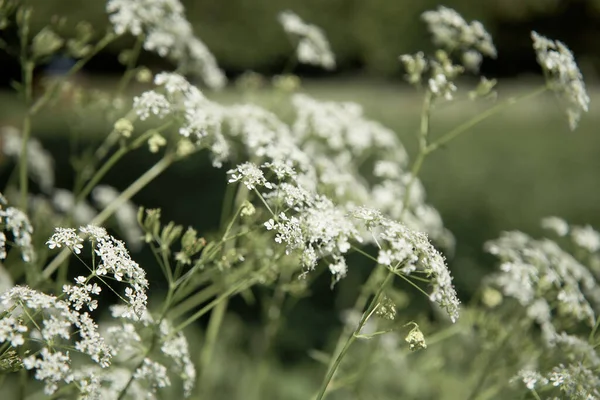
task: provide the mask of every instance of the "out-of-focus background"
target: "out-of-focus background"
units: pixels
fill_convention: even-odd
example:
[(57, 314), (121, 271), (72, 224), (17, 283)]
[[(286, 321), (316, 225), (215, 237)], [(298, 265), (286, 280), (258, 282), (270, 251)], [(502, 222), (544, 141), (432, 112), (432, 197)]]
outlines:
[[(482, 251), (484, 241), (497, 237), (502, 230), (520, 229), (538, 235), (540, 218), (556, 214), (575, 224), (600, 225), (600, 89), (597, 78), (600, 67), (600, 0), (447, 0), (443, 5), (457, 9), (467, 20), (480, 19), (493, 36), (499, 59), (483, 61), (482, 74), (499, 80), (498, 99), (533, 89), (544, 82), (531, 47), (530, 30), (564, 42), (572, 49), (581, 68), (591, 99), (591, 107), (575, 132), (571, 132), (559, 103), (550, 95), (517, 106), (482, 123), (428, 159), (421, 175), (430, 203), (438, 209), (457, 241), (455, 253), (447, 256), (460, 295), (466, 303), (493, 264)], [(433, 49), (420, 14), (441, 4), (436, 0), (187, 0), (182, 0), (197, 35), (207, 44), (232, 82), (248, 69), (269, 77), (283, 71), (293, 50), (276, 19), (278, 12), (289, 9), (326, 31), (339, 66), (332, 72), (300, 66), (293, 71), (303, 79), (302, 90), (322, 99), (354, 101), (364, 106), (366, 115), (395, 130), (411, 152), (415, 147), (421, 96), (403, 80), (398, 55)], [(164, 219), (196, 226), (201, 232), (215, 227), (227, 168), (215, 170), (202, 158), (175, 167), (134, 198), (134, 203), (163, 209)], [(278, 340), (279, 354), (284, 365), (307, 358), (307, 349), (323, 347), (333, 336), (340, 319), (336, 310), (352, 304), (357, 288), (369, 271), (351, 269), (348, 277), (331, 292), (327, 278), (314, 288), (312, 297), (296, 306)], [(59, 0), (30, 0), (38, 30), (54, 15), (66, 16), (74, 24), (85, 19), (101, 32), (108, 23), (103, 1)], [(71, 185), (67, 137), (71, 128), (67, 120), (53, 112), (34, 125), (34, 134), (55, 154), (59, 188)], [(80, 79), (92, 88), (112, 85), (124, 68), (117, 60), (118, 52), (133, 45), (133, 39), (117, 42), (93, 60)], [(19, 79), (19, 65), (5, 54), (0, 54), (0, 124), (17, 124), (22, 110), (9, 86), (9, 79)], [(461, 100), (438, 109), (432, 120), (433, 134), (441, 134), (494, 102)], [(153, 163), (147, 151), (138, 151), (110, 173), (105, 182), (122, 189)], [(238, 300), (231, 307), (241, 319), (252, 325), (255, 307)], [(231, 84), (222, 92), (209, 95), (227, 102), (242, 98), (239, 89)], [(139, 62), (156, 71), (170, 66), (151, 54), (143, 54)], [(85, 131), (91, 137), (107, 134), (104, 126), (91, 124)], [(256, 101), (268, 103), (272, 92), (265, 90), (256, 92)], [(466, 80), (465, 87), (475, 84)]]

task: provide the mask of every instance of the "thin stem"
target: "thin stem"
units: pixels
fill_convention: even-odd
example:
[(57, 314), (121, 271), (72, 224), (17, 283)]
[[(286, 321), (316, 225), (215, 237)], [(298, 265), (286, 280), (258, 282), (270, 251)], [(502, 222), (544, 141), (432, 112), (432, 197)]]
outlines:
[(332, 379), (342, 360), (350, 347), (355, 340), (366, 323), (376, 308), (380, 297), (388, 283), (393, 278), (393, 274), (390, 270), (374, 296), (368, 308), (364, 313), (357, 327), (348, 337), (342, 349), (329, 369), (322, 383), (316, 398), (316, 400), (322, 400)]
[(264, 341), (257, 358), (258, 367), (252, 395), (248, 398), (253, 399), (260, 398), (260, 393), (264, 380), (268, 373), (269, 369), (269, 365), (267, 361), (267, 357), (270, 353), (276, 335), (281, 325), (281, 311), (286, 298), (286, 293), (285, 286), (292, 278), (292, 271), (286, 269), (280, 276), (273, 295), (270, 299), (269, 303), (266, 308), (267, 322), (263, 333)]
[(151, 136), (157, 131), (163, 129), (169, 125), (170, 123), (156, 129), (157, 130), (152, 129), (147, 131), (131, 143), (129, 145), (123, 146), (113, 154), (111, 156), (93, 176), (77, 196), (77, 203), (82, 200), (95, 188), (98, 183), (115, 164), (130, 151), (136, 149), (140, 146)]
[(117, 96), (120, 96), (126, 88), (130, 81), (133, 76), (135, 67), (137, 63), (142, 46), (144, 42), (144, 35), (139, 35), (136, 40), (136, 42), (129, 57), (127, 61), (126, 70), (119, 82), (116, 93)]
[(170, 336), (171, 336), (175, 333), (179, 332), (211, 310), (220, 303), (226, 300), (230, 297), (244, 290), (249, 287), (253, 284), (253, 280), (242, 282), (232, 287), (210, 303), (208, 304), (175, 328)]
[[(99, 214), (89, 223), (93, 225), (99, 225), (106, 221), (121, 205), (131, 198), (146, 186), (169, 167), (176, 161), (175, 154), (168, 153), (152, 167), (136, 180)], [(40, 277), (42, 281), (49, 278), (69, 255), (70, 249), (64, 249), (45, 267)]]
[(225, 297), (222, 301), (217, 303), (211, 313), (207, 330), (206, 336), (200, 357), (200, 372), (199, 387), (206, 388), (210, 385), (206, 382), (207, 373), (214, 351), (221, 325), (227, 309), (229, 297)]
[(547, 86), (543, 86), (529, 93), (520, 96), (512, 97), (486, 110), (443, 135), (438, 139), (427, 147), (426, 151), (428, 154), (436, 150), (440, 147), (446, 144), (474, 126), (488, 118), (505, 109), (521, 101), (535, 97), (543, 93), (548, 90)]

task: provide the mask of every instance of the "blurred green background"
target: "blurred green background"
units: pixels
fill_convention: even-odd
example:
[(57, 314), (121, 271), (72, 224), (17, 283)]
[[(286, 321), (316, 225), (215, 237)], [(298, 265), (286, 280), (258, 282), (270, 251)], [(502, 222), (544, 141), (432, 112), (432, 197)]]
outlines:
[[(443, 149), (434, 153), (426, 162), (421, 175), (430, 203), (437, 208), (457, 241), (456, 252), (447, 258), (461, 297), (467, 303), (482, 279), (495, 265), (482, 251), (483, 242), (498, 236), (502, 230), (518, 229), (539, 235), (539, 219), (553, 214), (576, 224), (589, 224), (600, 228), (600, 88), (595, 77), (600, 65), (600, 0), (492, 0), (484, 1), (452, 0), (443, 4), (457, 9), (467, 20), (480, 19), (490, 30), (499, 49), (499, 60), (486, 60), (482, 72), (499, 79), (499, 99), (526, 92), (543, 83), (530, 46), (529, 31), (534, 29), (552, 38), (563, 40), (574, 50), (588, 84), (592, 104), (576, 132), (570, 132), (559, 102), (550, 94), (511, 108), (481, 123)], [(275, 18), (279, 11), (291, 8), (306, 20), (322, 27), (330, 39), (340, 67), (338, 71), (325, 74), (315, 69), (301, 68), (295, 71), (303, 77), (302, 90), (321, 99), (354, 101), (364, 106), (366, 115), (396, 131), (409, 150), (414, 155), (421, 96), (402, 81), (397, 55), (431, 48), (427, 33), (419, 18), (420, 13), (441, 4), (437, 1), (349, 0), (200, 0), (183, 2), (199, 36), (205, 41), (231, 78), (250, 68), (267, 75), (281, 72), (292, 50)], [(174, 167), (133, 199), (136, 204), (163, 209), (164, 220), (193, 225), (203, 232), (217, 226), (226, 169), (213, 170), (203, 156)], [(307, 348), (324, 348), (339, 328), (339, 310), (350, 306), (368, 270), (351, 270), (348, 277), (331, 292), (326, 277), (313, 290), (313, 296), (295, 308), (278, 340), (281, 357), (306, 357)], [(59, 187), (71, 187), (68, 135), (72, 128), (64, 115), (42, 115), (34, 125), (34, 133), (55, 155)], [(71, 21), (88, 20), (100, 30), (107, 23), (103, 1), (85, 2), (77, 0), (31, 0), (40, 28), (52, 14), (68, 16)], [(438, 107), (432, 121), (433, 135), (440, 135), (494, 103), (462, 100)], [(125, 39), (101, 54), (81, 79), (92, 87), (108, 86), (120, 71), (116, 54), (132, 44)], [(156, 160), (144, 148), (127, 158), (107, 176), (106, 183), (123, 190)], [(18, 125), (22, 109), (7, 87), (0, 94), (0, 123)], [(322, 375), (302, 365), (286, 398), (296, 389)], [(236, 300), (232, 308), (245, 321), (255, 322), (256, 308)], [(227, 102), (240, 101), (243, 95), (234, 86), (209, 96)], [(109, 127), (97, 122), (85, 128), (91, 142), (107, 133)], [(237, 369), (250, 362), (229, 348), (220, 348), (226, 358), (236, 360)], [(273, 92), (264, 89), (255, 94), (255, 101), (266, 104), (274, 101)], [(165, 66), (153, 57), (145, 54), (141, 62), (154, 68)], [(216, 366), (215, 376), (226, 377), (225, 365)], [(411, 301), (427, 308), (427, 300), (417, 295)], [(282, 369), (268, 379), (274, 380), (287, 373)], [(231, 341), (251, 342), (251, 338), (232, 337)], [(231, 325), (241, 330), (239, 320)], [(3, 67), (12, 70), (8, 60)], [(161, 282), (150, 282), (160, 288)]]

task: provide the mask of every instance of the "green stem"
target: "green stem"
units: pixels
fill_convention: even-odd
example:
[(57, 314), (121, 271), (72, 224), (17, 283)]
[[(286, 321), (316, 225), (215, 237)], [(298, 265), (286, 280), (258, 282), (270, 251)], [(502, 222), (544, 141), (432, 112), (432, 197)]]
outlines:
[(236, 285), (227, 290), (214, 300), (198, 311), (179, 325), (173, 330), (173, 334), (179, 332), (211, 310), (220, 303), (227, 300), (230, 297), (248, 288), (253, 284), (253, 280), (247, 280)]
[(20, 198), (21, 209), (25, 212), (27, 212), (28, 183), (28, 163), (29, 157), (27, 153), (27, 147), (31, 132), (31, 116), (27, 113), (24, 118), (22, 129), (22, 141), (21, 152), (19, 160), (19, 176)]
[(166, 124), (156, 129), (157, 130), (152, 129), (147, 131), (131, 143), (121, 147), (114, 153), (110, 157), (94, 175), (88, 182), (82, 190), (78, 193), (76, 202), (80, 202), (89, 194), (112, 167), (129, 152), (138, 148), (150, 137), (158, 130), (158, 131), (171, 124)]
[(225, 297), (222, 301), (217, 303), (211, 313), (207, 330), (206, 336), (200, 357), (200, 368), (199, 387), (206, 392), (209, 387), (209, 382), (207, 382), (208, 372), (214, 351), (221, 325), (227, 309), (229, 297)]
[(144, 41), (144, 35), (139, 35), (136, 40), (136, 42), (129, 57), (127, 61), (126, 70), (121, 79), (117, 87), (116, 96), (120, 96), (126, 88), (132, 78), (135, 71), (134, 70), (136, 64)]
[(353, 342), (354, 342), (367, 321), (374, 311), (378, 303), (380, 297), (388, 283), (393, 278), (393, 273), (389, 271), (386, 277), (373, 297), (369, 306), (363, 315), (357, 327), (348, 337), (342, 349), (329, 369), (322, 383), (316, 398), (316, 400), (322, 400), (333, 377), (340, 364)]
[(281, 325), (281, 311), (286, 298), (285, 286), (292, 278), (292, 271), (286, 269), (280, 276), (278, 283), (266, 309), (267, 321), (263, 334), (264, 340), (257, 357), (257, 361), (258, 367), (255, 381), (253, 383), (253, 389), (252, 393), (248, 399), (256, 399), (260, 398), (260, 394), (263, 383), (269, 371), (269, 366), (267, 358), (270, 353), (276, 335)]
[(469, 120), (448, 132), (432, 143), (426, 148), (427, 154), (431, 153), (479, 123), (501, 111), (521, 101), (535, 97), (543, 93), (549, 89), (545, 86), (543, 86), (531, 92), (520, 96), (512, 97), (486, 110)]
[[(93, 225), (99, 225), (106, 221), (121, 205), (131, 198), (146, 186), (169, 167), (176, 161), (175, 154), (168, 153), (152, 167), (136, 180), (99, 214), (89, 223)], [(70, 253), (69, 249), (65, 248), (46, 266), (41, 275), (41, 281), (48, 279), (66, 259)]]

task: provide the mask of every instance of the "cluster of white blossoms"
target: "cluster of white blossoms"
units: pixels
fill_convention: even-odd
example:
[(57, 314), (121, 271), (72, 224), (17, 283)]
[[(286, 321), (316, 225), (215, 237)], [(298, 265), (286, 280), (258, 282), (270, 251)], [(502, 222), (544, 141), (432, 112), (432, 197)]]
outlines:
[[(131, 258), (123, 242), (116, 239), (108, 234), (104, 228), (89, 225), (79, 228), (79, 232), (71, 228), (56, 228), (55, 232), (47, 242), (49, 248), (56, 248), (67, 247), (76, 254), (80, 253), (83, 247), (82, 243), (86, 237), (93, 244), (95, 256), (99, 257), (99, 262), (93, 266), (93, 275), (101, 278), (109, 273), (116, 281), (129, 284), (125, 291), (130, 315), (139, 317), (145, 312), (147, 298), (146, 291), (148, 284), (145, 271)], [(72, 296), (80, 308), (82, 303), (88, 303), (92, 300), (88, 298), (90, 293), (98, 294), (93, 286), (88, 290), (87, 280), (82, 281), (77, 281), (79, 287), (66, 287), (64, 291)]]
[(594, 369), (587, 367), (580, 363), (573, 363), (569, 364), (560, 364), (554, 367), (545, 374), (532, 370), (526, 369), (519, 372), (512, 381), (521, 381), (530, 391), (543, 392), (548, 395), (557, 395), (554, 397), (545, 397), (551, 399), (567, 398), (571, 400), (596, 400), (600, 398), (600, 379)]
[(375, 244), (379, 250), (377, 258), (378, 263), (385, 266), (395, 273), (408, 277), (415, 275), (429, 280), (432, 289), (430, 300), (436, 303), (445, 310), (454, 323), (459, 317), (459, 299), (452, 283), (452, 278), (444, 258), (435, 248), (424, 233), (414, 231), (402, 224), (383, 216), (379, 211), (363, 207), (359, 207), (351, 211), (352, 218), (360, 222), (362, 230), (366, 230), (365, 239)]
[[(563, 249), (554, 241), (547, 239), (536, 240), (521, 232), (506, 232), (499, 239), (486, 243), (486, 250), (501, 259), (500, 271), (491, 277), (490, 282), (499, 288), (506, 297), (514, 298), (525, 308), (528, 317), (540, 325), (546, 342), (550, 345), (556, 344), (557, 332), (568, 327), (575, 322), (581, 321), (593, 326), (596, 321), (596, 311), (600, 305), (600, 290), (595, 277), (588, 267)], [(564, 227), (559, 219), (545, 219), (544, 226), (552, 225), (565, 235)]]
[[(2, 226), (0, 233), (0, 260), (6, 259), (7, 253), (6, 245), (8, 241), (14, 246), (19, 249), (23, 261), (28, 263), (34, 261), (35, 255), (34, 249), (32, 243), (33, 228), (26, 214), (17, 208), (13, 207), (6, 207), (6, 200), (0, 192), (0, 226)], [(6, 237), (6, 232), (10, 232), (10, 237)]]
[(187, 73), (197, 74), (202, 78), (206, 85), (212, 88), (222, 88), (226, 82), (225, 76), (218, 66), (215, 58), (202, 41), (194, 35), (190, 22), (186, 19), (183, 6), (179, 0), (108, 0), (106, 8), (116, 33), (120, 35), (127, 33), (144, 38), (144, 49), (153, 51), (163, 57), (168, 57), (178, 64), (178, 69)]
[[(22, 286), (15, 286), (0, 295), (2, 314), (0, 318), (0, 344), (7, 343), (16, 348), (23, 346), (37, 351), (26, 357), (15, 359), (22, 368), (35, 371), (35, 378), (45, 383), (45, 394), (51, 396), (66, 385), (76, 385), (81, 399), (120, 399), (122, 392), (129, 398), (154, 398), (155, 390), (171, 385), (170, 375), (178, 376), (182, 383), (185, 396), (189, 396), (194, 386), (196, 373), (185, 337), (182, 332), (176, 332), (167, 320), (155, 321), (146, 309), (146, 289), (148, 285), (144, 271), (131, 259), (123, 243), (108, 235), (105, 229), (89, 225), (78, 230), (59, 227), (47, 243), (50, 248), (67, 247), (79, 255), (86, 238), (93, 244), (96, 262), (91, 268), (91, 275), (75, 277), (73, 285), (64, 285), (62, 299)], [(124, 296), (120, 296), (124, 303), (112, 307), (113, 322), (101, 334), (98, 326), (88, 311), (94, 311), (99, 306), (95, 296), (100, 294), (101, 288), (96, 281), (105, 284), (108, 274), (113, 281), (128, 283)], [(145, 341), (151, 335), (157, 335), (157, 360), (147, 350)], [(80, 357), (72, 357), (73, 352), (87, 355), (93, 363), (87, 363)]]
[[(164, 99), (170, 104), (165, 106), (180, 122), (179, 135), (194, 142), (195, 146), (208, 149), (215, 166), (238, 160), (257, 160), (251, 163), (242, 161), (229, 171), (229, 183), (241, 182), (250, 190), (258, 190), (275, 211), (267, 225), (276, 235), (276, 240), (286, 245), (287, 250), (301, 252), (301, 264), (306, 271), (313, 269), (319, 259), (326, 257), (329, 268), (336, 280), (346, 275), (347, 266), (342, 255), (349, 250), (348, 242), (357, 238), (352, 223), (348, 222), (347, 213), (358, 204), (377, 209), (394, 220), (402, 218), (412, 230), (425, 231), (440, 244), (452, 247), (452, 236), (444, 229), (439, 213), (425, 202), (424, 191), (418, 179), (412, 180), (412, 188), (405, 204), (403, 202), (411, 177), (407, 171), (408, 155), (395, 133), (376, 122), (365, 118), (361, 107), (357, 104), (320, 101), (305, 95), (295, 95), (291, 100), (297, 115), (292, 124), (288, 125), (271, 112), (255, 105), (222, 105), (210, 100), (181, 76), (173, 73), (162, 73), (155, 77), (156, 89), (143, 97)], [(137, 110), (141, 113), (152, 113), (151, 106)]]
[(565, 44), (559, 41), (553, 41), (535, 32), (532, 32), (533, 47), (536, 52), (537, 60), (544, 71), (547, 83), (550, 89), (557, 93), (566, 104), (566, 111), (570, 127), (573, 131), (577, 126), (582, 112), (588, 112), (590, 99), (586, 90), (582, 75), (579, 69), (572, 53)]
[(291, 11), (285, 11), (280, 13), (278, 18), (285, 31), (297, 41), (296, 56), (299, 62), (312, 65), (320, 66), (329, 70), (334, 69), (336, 64), (334, 55), (331, 50), (329, 43), (321, 29), (314, 25), (305, 23), (298, 15)]
[(498, 55), (491, 36), (486, 30), (481, 22), (477, 21), (466, 22), (464, 18), (454, 10), (440, 5), (436, 11), (427, 11), (422, 14), (422, 18), (427, 25), (428, 29), (432, 35), (432, 40), (435, 45), (450, 52), (458, 51), (461, 53), (463, 65), (476, 71), (478, 68), (483, 55), (494, 58)]
[[(406, 78), (412, 84), (419, 84), (427, 73), (427, 84), (430, 91), (434, 96), (448, 100), (452, 100), (457, 88), (453, 81), (466, 70), (476, 73), (478, 72), (484, 56), (494, 58), (498, 55), (490, 35), (479, 21), (466, 22), (463, 17), (454, 10), (440, 5), (437, 10), (423, 12), (422, 17), (432, 36), (432, 41), (439, 49), (432, 58), (426, 58), (422, 52), (413, 55), (407, 54), (399, 57), (407, 73)], [(454, 56), (458, 57), (460, 64), (456, 66), (450, 59)]]
[[(115, 355), (114, 359), (122, 365), (138, 366), (135, 370), (125, 369), (96, 370), (96, 373), (105, 384), (105, 396), (116, 399), (125, 386), (122, 382), (127, 382), (131, 376), (136, 380), (126, 391), (134, 399), (142, 386), (148, 389), (145, 397), (154, 395), (159, 388), (167, 387), (172, 385), (171, 377), (176, 376), (181, 380), (185, 397), (190, 396), (195, 384), (196, 371), (190, 355), (188, 343), (182, 332), (175, 333), (170, 322), (165, 319), (157, 321), (147, 312), (138, 320), (130, 320), (126, 308), (120, 305), (111, 307), (112, 316), (118, 322), (106, 329), (106, 341), (120, 350), (119, 354)], [(145, 339), (149, 335), (156, 334), (156, 353), (147, 353)], [(126, 376), (119, 379), (117, 375)]]
[[(35, 370), (35, 378), (45, 382), (45, 393), (52, 396), (61, 384), (76, 382), (81, 387), (87, 386), (94, 380), (92, 376), (80, 373), (76, 376), (73, 371), (69, 351), (60, 351), (64, 344), (71, 348), (69, 339), (75, 339), (74, 349), (89, 356), (100, 368), (108, 368), (115, 350), (107, 344), (98, 332), (98, 327), (87, 312), (82, 313), (73, 308), (73, 303), (21, 286), (15, 286), (0, 297), (6, 314), (0, 321), (0, 342), (10, 341), (13, 347), (39, 342), (41, 347), (40, 351), (23, 359), (22, 364), (26, 369)], [(20, 323), (8, 325), (16, 320)]]

